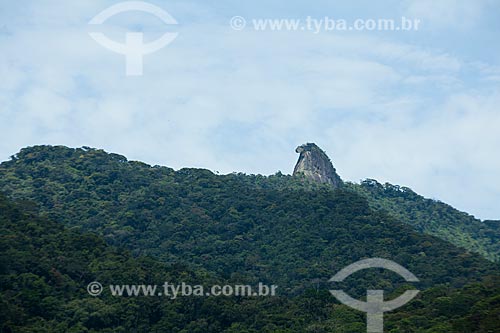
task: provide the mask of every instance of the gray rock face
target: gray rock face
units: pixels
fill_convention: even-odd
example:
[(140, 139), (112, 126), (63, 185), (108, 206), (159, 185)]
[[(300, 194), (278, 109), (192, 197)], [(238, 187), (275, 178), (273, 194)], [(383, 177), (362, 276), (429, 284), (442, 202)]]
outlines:
[(294, 176), (303, 175), (308, 179), (316, 182), (329, 184), (336, 188), (340, 187), (343, 183), (325, 152), (319, 148), (315, 143), (307, 143), (296, 148), (296, 152), (300, 154), (297, 164), (295, 166), (293, 173)]

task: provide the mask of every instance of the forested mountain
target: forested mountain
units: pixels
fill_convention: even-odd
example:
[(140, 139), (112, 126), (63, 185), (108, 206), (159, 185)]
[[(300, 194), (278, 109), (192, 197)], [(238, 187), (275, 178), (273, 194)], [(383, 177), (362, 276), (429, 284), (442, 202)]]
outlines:
[(343, 182), (333, 166), (332, 162), (325, 152), (314, 143), (308, 143), (297, 147), (296, 152), (300, 154), (299, 159), (294, 169), (293, 175), (315, 184), (325, 183), (334, 188), (343, 187), (354, 191), (367, 199), (371, 207), (377, 210), (383, 210), (399, 221), (410, 225), (417, 231), (435, 236), (448, 241), (458, 246), (480, 254), (493, 261), (500, 261), (500, 221), (481, 221), (466, 213), (458, 211), (449, 205), (435, 200), (426, 199), (414, 192), (409, 188), (388, 183), (383, 185), (373, 179), (367, 179), (358, 184)]
[[(23, 331), (18, 327), (58, 327), (62, 333), (77, 324), (90, 331), (108, 331), (225, 332), (361, 332), (365, 327), (363, 315), (338, 304), (328, 292), (331, 285), (325, 282), (341, 268), (363, 258), (378, 257), (394, 260), (416, 274), (422, 281), (413, 287), (426, 291), (408, 306), (388, 316), (387, 327), (393, 332), (494, 332), (499, 326), (498, 265), (440, 239), (417, 232), (410, 226), (400, 222), (393, 212), (372, 208), (375, 204), (357, 189), (346, 186), (337, 189), (309, 183), (303, 179), (279, 174), (272, 176), (233, 174), (221, 176), (199, 169), (172, 169), (128, 161), (123, 156), (89, 148), (70, 149), (65, 147), (38, 146), (24, 149), (10, 160), (0, 165), (0, 191), (19, 202), (16, 206), (2, 198), (1, 258), (3, 322), (9, 323), (3, 331)], [(110, 283), (136, 283), (137, 278), (154, 283), (178, 279), (180, 275), (198, 284), (227, 282), (245, 284), (266, 283), (279, 285), (280, 296), (261, 299), (205, 298), (187, 298), (174, 303), (150, 298), (92, 298), (85, 294), (86, 283), (95, 279)], [(367, 289), (380, 288), (395, 296), (409, 286), (394, 274), (377, 270), (359, 272), (340, 287), (355, 295), (365, 295)], [(91, 314), (102, 311), (111, 317), (95, 321)], [(144, 317), (139, 318), (132, 309), (144, 309)], [(67, 308), (72, 302), (86, 309), (75, 314), (77, 305)], [(41, 288), (37, 295), (29, 291), (33, 285)], [(40, 299), (50, 305), (38, 310)], [(128, 320), (119, 324), (117, 317)]]
[(0, 190), (15, 199), (32, 200), (40, 204), (41, 213), (57, 222), (95, 232), (104, 236), (110, 244), (127, 246), (134, 254), (153, 255), (168, 263), (179, 262), (194, 264), (227, 278), (240, 277), (252, 282), (260, 281), (280, 284), (291, 293), (303, 287), (303, 282), (322, 277), (326, 280), (332, 273), (357, 260), (369, 257), (383, 257), (400, 263), (421, 277), (423, 285), (448, 282), (459, 285), (478, 276), (493, 266), (474, 254), (465, 252), (436, 238), (420, 234), (383, 212), (370, 209), (366, 199), (352, 191), (321, 186), (314, 190), (302, 187), (299, 179), (279, 175), (271, 177), (236, 175), (218, 176), (207, 170), (195, 169), (184, 169), (177, 171), (163, 167), (153, 167), (137, 162), (128, 162), (125, 157), (99, 150), (41, 146), (22, 150), (13, 161), (2, 163), (0, 170)]
[[(60, 224), (40, 217), (33, 213), (31, 204), (26, 202), (14, 204), (0, 194), (0, 332), (128, 332), (175, 332), (184, 333), (203, 332), (207, 333), (234, 332), (304, 332), (305, 328), (315, 322), (319, 325), (327, 310), (325, 297), (316, 301), (316, 313), (314, 319), (310, 312), (304, 311), (304, 306), (313, 298), (307, 295), (293, 301), (284, 297), (259, 298), (197, 297), (180, 297), (174, 300), (161, 297), (114, 297), (105, 291), (100, 297), (89, 296), (86, 289), (88, 282), (95, 281), (117, 284), (147, 284), (183, 282), (208, 286), (224, 281), (200, 270), (194, 271), (182, 266), (168, 266), (146, 257), (132, 257), (129, 252), (107, 245), (102, 237), (65, 228)], [(355, 316), (354, 325), (360, 325), (361, 319)]]
[[(319, 332), (361, 332), (365, 327), (363, 315), (338, 303), (325, 290), (309, 289), (302, 294), (293, 298), (281, 296), (266, 298), (216, 297), (186, 297), (173, 300), (160, 297), (113, 297), (106, 292), (96, 298), (87, 294), (86, 287), (89, 282), (97, 280), (106, 283), (121, 284), (156, 283), (166, 281), (210, 285), (224, 280), (203, 271), (194, 271), (182, 266), (168, 266), (148, 257), (132, 257), (128, 251), (107, 245), (103, 238), (94, 234), (79, 232), (35, 215), (31, 202), (12, 203), (0, 194), (0, 332), (117, 332), (234, 333), (280, 332), (284, 333)], [(458, 290), (442, 285), (429, 289), (401, 311), (387, 315), (386, 326), (394, 332), (495, 332), (500, 314), (499, 294), (500, 290), (499, 279), (485, 276), (484, 282), (473, 284)]]
[(383, 185), (372, 179), (368, 179), (358, 184), (348, 183), (346, 186), (367, 198), (372, 208), (384, 210), (397, 219), (412, 226), (418, 231), (433, 235), (469, 250), (481, 254), (492, 261), (500, 261), (500, 221), (481, 221), (466, 213), (457, 210), (449, 205), (439, 201), (424, 198), (408, 188), (387, 183)]
[[(111, 234), (116, 231), (117, 226), (114, 220), (120, 218), (122, 227), (118, 228), (119, 234), (113, 236), (116, 241), (125, 237), (139, 226), (123, 225), (124, 217), (115, 216), (99, 223), (89, 221), (99, 217), (92, 212), (101, 205), (106, 204), (100, 215), (120, 210), (120, 201), (116, 200), (120, 191), (128, 191), (127, 186), (135, 189), (136, 185), (143, 190), (136, 192), (137, 198), (147, 196), (157, 187), (167, 193), (158, 193), (158, 200), (167, 200), (164, 194), (177, 196), (179, 191), (182, 193), (195, 184), (188, 184), (191, 178), (205, 178), (216, 186), (225, 183), (225, 188), (242, 186), (248, 189), (330, 188), (322, 185), (279, 174), (268, 176), (235, 174), (217, 177), (207, 170), (193, 169), (184, 169), (177, 172), (165, 167), (152, 167), (140, 162), (128, 162), (125, 157), (115, 154), (107, 154), (102, 151), (88, 148), (75, 150), (64, 147), (39, 146), (24, 149), (11, 161), (0, 164), (0, 190), (20, 198), (37, 200), (42, 203), (41, 207), (42, 211), (47, 210), (53, 216), (62, 210), (64, 216), (74, 211), (79, 202), (68, 204), (75, 199), (84, 205), (98, 202), (99, 206), (93, 206), (84, 226), (90, 223), (89, 228), (102, 228), (105, 223), (107, 227), (104, 234)], [(500, 261), (500, 221), (481, 221), (444, 203), (422, 197), (408, 188), (390, 184), (380, 184), (375, 180), (367, 179), (360, 184), (344, 183), (343, 187), (353, 191), (367, 199), (371, 208), (382, 210), (399, 222), (409, 224), (417, 231), (435, 236), (494, 261)], [(70, 225), (73, 220), (69, 215), (65, 217)], [(177, 199), (168, 201), (165, 208), (169, 208), (168, 204), (176, 202)], [(126, 219), (130, 220), (134, 219), (128, 211)], [(146, 219), (138, 218), (136, 223), (143, 223)], [(162, 206), (154, 203), (148, 198), (149, 205)], [(124, 177), (132, 177), (132, 180), (123, 180)], [(65, 195), (64, 199), (59, 199), (58, 195)], [(119, 194), (123, 200), (127, 195)], [(104, 195), (103, 191), (109, 191), (108, 195)], [(155, 183), (155, 179), (164, 183)], [(101, 192), (95, 192), (93, 186)], [(56, 209), (51, 208), (57, 202)], [(137, 175), (126, 174), (137, 172)], [(207, 193), (214, 190), (206, 189)], [(97, 177), (106, 177), (101, 180)]]

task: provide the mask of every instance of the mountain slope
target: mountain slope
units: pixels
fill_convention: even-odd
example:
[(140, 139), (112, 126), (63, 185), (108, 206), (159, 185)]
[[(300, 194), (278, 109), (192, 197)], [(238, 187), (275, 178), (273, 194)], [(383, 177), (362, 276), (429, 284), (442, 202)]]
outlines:
[[(158, 300), (139, 298), (114, 298), (107, 296), (95, 299), (86, 293), (86, 284), (97, 279), (114, 283), (143, 283), (150, 280), (167, 281), (174, 276), (183, 274), (182, 270), (168, 268), (147, 258), (132, 258), (129, 253), (108, 246), (103, 239), (95, 235), (64, 229), (62, 225), (37, 216), (31, 210), (30, 205), (13, 204), (0, 194), (0, 304), (0, 332), (129, 332), (133, 331), (144, 332), (155, 326), (169, 327), (162, 322), (161, 315), (174, 311), (176, 307), (166, 302), (162, 305)], [(179, 312), (176, 319), (180, 320), (186, 314)], [(185, 318), (183, 324), (187, 325), (190, 321)]]
[[(327, 290), (331, 288), (325, 281), (342, 267), (362, 258), (376, 256), (392, 259), (405, 266), (423, 281), (414, 287), (423, 290), (419, 297), (403, 308), (387, 315), (386, 327), (393, 332), (495, 332), (499, 327), (500, 317), (498, 266), (437, 238), (420, 234), (381, 211), (371, 209), (366, 199), (349, 189), (335, 190), (305, 182), (301, 178), (279, 175), (269, 177), (238, 175), (217, 176), (206, 170), (184, 169), (179, 171), (128, 161), (122, 156), (97, 150), (42, 146), (24, 149), (13, 160), (0, 164), (0, 189), (13, 198), (36, 201), (13, 204), (0, 194), (0, 332), (222, 332), (226, 333), (287, 332), (360, 332), (366, 328), (365, 319), (361, 313), (338, 304)], [(95, 280), (105, 283), (162, 283), (166, 281), (183, 281), (195, 284), (253, 283), (257, 281), (279, 284), (280, 296), (268, 298), (181, 298), (173, 301), (155, 297), (118, 298), (105, 294), (98, 298), (87, 296), (86, 284)], [(361, 297), (375, 287), (388, 291), (388, 297), (393, 298), (408, 286), (391, 273), (372, 270), (357, 273), (339, 287)], [(149, 253), (158, 259), (142, 257)], [(121, 246), (129, 248), (132, 253), (122, 250)]]
[[(112, 297), (104, 292), (98, 299), (86, 294), (86, 284), (95, 280), (110, 283), (152, 283), (183, 280), (192, 284), (222, 282), (218, 279), (208, 279), (205, 272), (193, 272), (181, 267), (168, 267), (145, 257), (133, 258), (125, 251), (108, 246), (103, 239), (95, 235), (66, 229), (33, 213), (33, 203), (25, 202), (14, 204), (0, 194), (0, 332), (109, 332), (238, 333), (283, 332), (292, 333), (315, 332), (340, 332), (355, 333), (365, 330), (364, 318), (360, 313), (339, 304), (324, 290), (310, 290), (295, 298), (275, 297), (270, 299), (240, 298), (208, 298), (190, 297), (168, 300), (158, 297)], [(386, 315), (386, 325), (391, 331), (418, 332), (474, 332), (481, 333), (494, 332), (499, 328), (500, 304), (500, 279), (491, 276), (481, 283), (469, 285), (462, 289), (451, 289), (445, 286), (437, 286), (425, 291), (415, 300), (401, 310)]]
[(364, 181), (360, 185), (349, 183), (345, 185), (365, 197), (373, 208), (384, 210), (397, 219), (412, 226), (418, 231), (432, 235), (448, 241), (456, 245), (480, 254), (493, 261), (500, 261), (500, 221), (487, 221), (483, 222), (466, 213), (461, 212), (446, 204), (438, 201), (427, 199), (417, 194), (408, 188), (389, 184), (383, 185), (374, 180), (369, 179)]
[(282, 285), (287, 292), (296, 293), (303, 289), (305, 284), (314, 279), (326, 280), (335, 272), (354, 261), (368, 257), (382, 257), (394, 260), (405, 266), (421, 278), (423, 288), (439, 283), (450, 283), (456, 287), (475, 280), (497, 268), (476, 255), (466, 252), (436, 238), (419, 234), (382, 212), (372, 211), (364, 198), (353, 191), (320, 187), (313, 191), (301, 186), (301, 179), (278, 175), (271, 177), (236, 175), (217, 176), (207, 170), (183, 169), (176, 172), (164, 167), (152, 167), (139, 162), (128, 162), (125, 157), (92, 149), (73, 149), (62, 147), (39, 146), (22, 150), (14, 159), (0, 165), (0, 189), (13, 198), (33, 200), (40, 203), (41, 213), (68, 226), (77, 226), (102, 234), (110, 244), (126, 246), (136, 254), (149, 254), (171, 263), (182, 262), (206, 269), (228, 279), (236, 278), (250, 282), (262, 281)]
[(208, 286), (225, 281), (211, 276), (207, 272), (190, 270), (180, 266), (167, 266), (146, 257), (134, 258), (126, 251), (109, 246), (97, 235), (65, 229), (62, 225), (40, 217), (33, 213), (31, 203), (12, 203), (0, 194), (0, 333), (21, 332), (55, 332), (59, 333), (104, 332), (133, 332), (212, 333), (305, 332), (308, 326), (321, 322), (317, 315), (325, 311), (325, 301), (316, 303), (314, 317), (302, 307), (311, 297), (294, 300), (278, 296), (269, 298), (215, 297), (180, 297), (174, 300), (163, 297), (114, 297), (106, 290), (98, 297), (89, 296), (86, 289), (88, 283), (96, 280), (105, 284), (161, 284), (166, 281)]
[(387, 183), (383, 185), (372, 179), (367, 179), (360, 184), (344, 183), (338, 175), (331, 161), (324, 151), (312, 142), (297, 147), (296, 151), (300, 156), (293, 173), (293, 177), (299, 177), (313, 184), (327, 184), (335, 188), (345, 185), (351, 190), (364, 196), (369, 202), (371, 207), (378, 210), (382, 209), (398, 220), (412, 226), (416, 231), (436, 236), (463, 248), (480, 254), (493, 261), (500, 261), (500, 221), (481, 221), (465, 213), (459, 211), (450, 206), (438, 201), (426, 199), (406, 187), (397, 186)]

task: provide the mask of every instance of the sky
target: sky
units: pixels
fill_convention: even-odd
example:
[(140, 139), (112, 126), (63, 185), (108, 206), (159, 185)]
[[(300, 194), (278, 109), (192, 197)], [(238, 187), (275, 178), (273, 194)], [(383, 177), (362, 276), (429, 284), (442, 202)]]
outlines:
[[(295, 146), (313, 141), (326, 151), (343, 179), (354, 182), (369, 178), (410, 187), (419, 194), (448, 203), (481, 219), (500, 219), (500, 0), (319, 1), (188, 1), (147, 1), (168, 13), (178, 24), (167, 24), (153, 14), (137, 11), (123, 12), (94, 27), (88, 24), (99, 12), (121, 1), (94, 0), (66, 1), (35, 0), (15, 1), (0, 0), (0, 160), (7, 160), (23, 147), (44, 144), (78, 147), (89, 146), (124, 155), (129, 159), (175, 168), (198, 167), (222, 173), (239, 172), (258, 174), (291, 173), (297, 158)], [(420, 20), (419, 29), (410, 31), (312, 31), (307, 29), (259, 30), (253, 28), (253, 20), (270, 19), (305, 20), (308, 18), (346, 21), (408, 18)], [(143, 57), (143, 76), (126, 76), (125, 56), (108, 50), (89, 36), (95, 28), (116, 42), (124, 43), (127, 32), (141, 32), (148, 43), (168, 32), (179, 34), (169, 45)], [(243, 30), (234, 29), (230, 23), (234, 16), (242, 16), (248, 23)]]

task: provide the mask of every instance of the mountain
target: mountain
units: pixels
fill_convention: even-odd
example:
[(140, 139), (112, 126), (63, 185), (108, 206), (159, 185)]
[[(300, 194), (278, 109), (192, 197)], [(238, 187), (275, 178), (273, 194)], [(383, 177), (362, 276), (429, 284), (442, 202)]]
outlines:
[[(98, 297), (89, 296), (85, 288), (92, 281), (117, 284), (153, 284), (165, 281), (209, 285), (225, 281), (207, 272), (180, 266), (169, 266), (147, 257), (134, 257), (126, 250), (108, 245), (102, 237), (63, 226), (38, 215), (32, 202), (12, 202), (0, 194), (0, 332), (108, 332), (239, 333), (276, 332), (296, 333), (309, 332), (359, 332), (365, 329), (364, 319), (361, 314), (335, 301), (325, 290), (311, 289), (294, 298), (279, 296), (269, 298), (239, 297), (180, 297), (174, 300), (161, 297), (114, 297), (105, 291)], [(393, 332), (462, 332), (494, 332), (498, 328), (500, 280), (492, 276), (479, 283), (469, 284), (462, 289), (455, 289), (442, 285), (424, 291), (418, 299), (399, 311), (386, 315), (386, 327)], [(362, 278), (354, 283), (363, 283)]]
[(451, 206), (442, 202), (425, 198), (408, 188), (387, 183), (383, 185), (372, 179), (368, 179), (359, 184), (347, 183), (345, 186), (366, 198), (372, 208), (384, 211), (400, 221), (410, 225), (417, 231), (435, 236), (468, 250), (482, 255), (492, 261), (500, 262), (500, 223), (496, 221), (481, 221), (466, 213), (459, 211)]
[[(178, 332), (191, 332), (188, 327), (200, 327), (199, 321), (209, 317), (205, 326), (214, 325), (206, 332), (218, 332), (216, 327), (224, 327), (222, 316), (218, 318), (202, 312), (194, 313), (193, 306), (203, 305), (201, 301), (184, 299), (165, 301), (160, 298), (130, 297), (114, 297), (105, 293), (100, 297), (91, 297), (86, 290), (87, 284), (94, 280), (118, 284), (125, 283), (152, 283), (156, 281), (173, 281), (182, 275), (187, 281), (198, 280), (197, 273), (178, 267), (169, 267), (146, 257), (133, 258), (129, 252), (107, 245), (102, 237), (65, 228), (61, 225), (39, 216), (34, 212), (32, 203), (26, 202), (13, 203), (0, 194), (0, 332)], [(216, 309), (227, 306), (207, 299), (205, 305)], [(204, 277), (205, 272), (198, 272)]]
[(224, 283), (224, 279), (218, 278), (205, 271), (190, 269), (180, 265), (169, 266), (144, 256), (134, 257), (126, 250), (107, 245), (104, 239), (97, 235), (67, 228), (36, 214), (32, 202), (12, 202), (0, 194), (0, 332), (54, 332), (58, 333), (105, 332), (137, 332), (212, 333), (305, 332), (310, 325), (320, 325), (327, 310), (325, 299), (316, 301), (314, 318), (312, 311), (306, 310), (305, 304), (311, 304), (312, 296), (305, 295), (294, 300), (278, 296), (270, 298), (240, 297), (181, 297), (174, 299), (162, 297), (114, 297), (106, 289), (98, 298), (87, 293), (87, 285), (94, 281), (100, 281), (104, 284), (162, 284), (166, 282), (208, 286)]
[[(332, 287), (327, 280), (343, 267), (363, 258), (380, 257), (396, 261), (418, 276), (420, 283), (411, 287), (392, 272), (373, 270), (360, 272), (338, 286), (355, 296), (362, 297), (368, 289), (384, 289), (392, 299), (408, 288), (419, 288), (423, 293), (406, 307), (387, 316), (386, 327), (395, 332), (470, 332), (491, 332), (498, 327), (500, 266), (436, 237), (420, 233), (382, 209), (375, 209), (370, 201), (347, 183), (338, 188), (306, 178), (302, 175), (290, 176), (278, 174), (271, 176), (232, 174), (219, 176), (203, 169), (171, 169), (127, 160), (124, 156), (86, 147), (74, 149), (60, 146), (38, 146), (23, 149), (10, 160), (0, 165), (0, 188), (10, 199), (0, 196), (0, 246), (1, 312), (2, 332), (40, 331), (165, 332), (361, 332), (366, 325), (362, 314), (337, 303), (327, 290)], [(198, 284), (278, 284), (280, 296), (268, 298), (185, 298), (172, 302), (156, 298), (118, 298), (108, 295), (98, 298), (86, 295), (86, 284), (95, 280), (108, 283), (154, 283), (166, 281), (186, 281)]]
[(423, 286), (431, 286), (437, 283), (450, 283), (456, 287), (475, 280), (494, 270), (496, 266), (483, 260), (480, 256), (467, 252), (437, 238), (418, 233), (385, 212), (371, 209), (368, 200), (352, 190), (312, 184), (300, 177), (278, 175), (270, 176), (234, 174), (220, 176), (203, 169), (182, 169), (177, 171), (164, 167), (150, 166), (140, 162), (130, 162), (123, 156), (89, 148), (72, 149), (64, 147), (38, 146), (21, 150), (13, 159), (0, 165), (0, 190), (12, 198), (38, 202), (42, 215), (70, 227), (76, 227), (102, 235), (109, 244), (127, 247), (136, 255), (151, 255), (168, 263), (185, 263), (208, 270), (228, 279), (281, 284), (284, 290), (292, 294), (299, 293), (310, 280), (320, 278), (326, 281), (332, 273), (360, 258), (382, 257), (399, 262), (419, 276)]
[(334, 188), (343, 186), (365, 197), (373, 209), (382, 210), (398, 220), (410, 225), (417, 231), (438, 237), (470, 251), (480, 254), (492, 261), (500, 261), (500, 221), (481, 221), (466, 213), (459, 211), (444, 203), (434, 200), (427, 199), (417, 194), (409, 188), (387, 183), (383, 185), (373, 179), (367, 179), (358, 184), (342, 182), (326, 153), (313, 143), (308, 143), (297, 147), (296, 152), (301, 154), (294, 169), (293, 176), (302, 177), (312, 182), (330, 185)]

